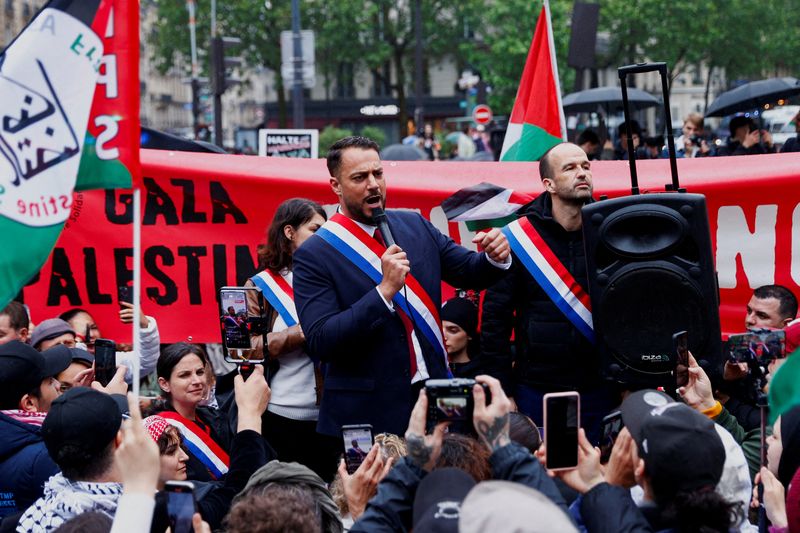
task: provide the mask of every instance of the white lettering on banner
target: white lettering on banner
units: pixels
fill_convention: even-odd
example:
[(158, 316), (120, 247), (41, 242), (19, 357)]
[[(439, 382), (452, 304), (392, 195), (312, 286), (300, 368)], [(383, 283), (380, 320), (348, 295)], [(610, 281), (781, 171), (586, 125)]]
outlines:
[(114, 29), (114, 20), (115, 22), (114, 13), (114, 9), (112, 6), (109, 11), (109, 15), (108, 19), (105, 33), (104, 38), (113, 38), (115, 34)]
[(793, 211), (792, 222), (792, 235), (791, 260), (790, 271), (792, 280), (797, 284), (800, 285), (800, 204), (798, 204)]
[(105, 89), (105, 97), (108, 99), (112, 99), (117, 98), (118, 94), (117, 59), (115, 54), (104, 55), (101, 61), (97, 83), (103, 85)]
[(777, 205), (761, 205), (756, 208), (754, 231), (751, 232), (743, 209), (739, 206), (724, 206), (719, 209), (717, 219), (717, 237), (716, 264), (720, 289), (736, 289), (736, 256), (741, 255), (743, 266), (750, 288), (754, 289), (760, 286), (774, 284), (775, 272)]
[(106, 114), (95, 117), (94, 123), (96, 127), (100, 129), (99, 133), (96, 140), (96, 153), (99, 159), (106, 160), (118, 159), (120, 154), (118, 147), (106, 148), (105, 145), (115, 139), (119, 131), (118, 121), (113, 117)]

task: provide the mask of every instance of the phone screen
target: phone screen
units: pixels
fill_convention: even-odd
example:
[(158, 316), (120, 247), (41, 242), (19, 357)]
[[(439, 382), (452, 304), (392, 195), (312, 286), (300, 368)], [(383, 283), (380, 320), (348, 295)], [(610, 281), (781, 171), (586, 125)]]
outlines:
[(113, 377), (116, 372), (116, 345), (113, 340), (103, 339), (95, 339), (95, 378), (101, 385), (106, 386)]
[(565, 469), (577, 466), (578, 460), (579, 397), (578, 393), (571, 393), (567, 394), (547, 394), (544, 398), (545, 435), (547, 455), (546, 468), (551, 469)]
[(617, 411), (604, 417), (602, 425), (602, 435), (600, 445), (601, 454), (600, 459), (601, 464), (607, 463), (610, 457), (615, 442), (623, 426), (621, 411)]
[(361, 464), (372, 447), (373, 444), (372, 425), (358, 425), (356, 426), (342, 426), (342, 432), (343, 442), (345, 453), (345, 460), (348, 473), (353, 474)]
[[(263, 352), (258, 352), (253, 349), (252, 337), (267, 333), (265, 313), (263, 303), (263, 297), (258, 289), (247, 287), (225, 287), (220, 290), (220, 326), (226, 359), (230, 362), (241, 362), (246, 361), (263, 362)], [(255, 313), (248, 309), (248, 295), (254, 296), (259, 308)]]
[(688, 370), (689, 366), (688, 337), (687, 331), (681, 331), (673, 334), (673, 344), (677, 355), (676, 359), (675, 374), (677, 387), (683, 387), (687, 385), (689, 376)]
[(172, 486), (167, 489), (167, 510), (170, 530), (174, 533), (190, 533), (193, 531), (192, 522), (192, 518), (195, 512), (195, 503), (192, 488), (181, 486)]
[(118, 302), (120, 303), (124, 302), (133, 304), (133, 288), (128, 285), (122, 285), (118, 287)]
[(752, 359), (754, 359), (761, 363), (767, 363), (772, 360), (785, 357), (785, 330), (776, 330), (760, 329), (751, 331), (746, 333), (730, 335), (728, 342), (728, 346), (731, 360), (737, 362), (747, 362)]

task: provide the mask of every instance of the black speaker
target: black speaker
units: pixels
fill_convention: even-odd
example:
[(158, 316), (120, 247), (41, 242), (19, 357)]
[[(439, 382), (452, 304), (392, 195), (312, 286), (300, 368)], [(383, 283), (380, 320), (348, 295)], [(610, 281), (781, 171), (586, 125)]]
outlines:
[(721, 364), (721, 347), (718, 288), (713, 259), (706, 203), (704, 195), (681, 193), (659, 193), (604, 200), (586, 205), (581, 211), (593, 320), (604, 376), (632, 388), (665, 386), (670, 391), (675, 389), (674, 368), (677, 361), (671, 335), (682, 330), (688, 331), (689, 348), (697, 360), (705, 360), (704, 367), (718, 368)]

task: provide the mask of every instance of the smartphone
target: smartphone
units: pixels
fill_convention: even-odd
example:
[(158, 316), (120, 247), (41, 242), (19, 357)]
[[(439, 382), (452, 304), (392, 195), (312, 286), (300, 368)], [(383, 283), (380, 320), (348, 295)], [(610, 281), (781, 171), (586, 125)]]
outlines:
[(196, 503), (194, 495), (194, 487), (193, 483), (185, 481), (166, 481), (164, 490), (167, 495), (167, 512), (169, 519), (169, 525), (171, 533), (193, 533), (192, 520), (193, 516), (196, 511)]
[(688, 336), (688, 331), (680, 331), (672, 335), (674, 349), (677, 355), (675, 369), (676, 387), (680, 388), (688, 385), (689, 375), (688, 371), (689, 365)]
[[(256, 287), (223, 287), (220, 291), (220, 326), (225, 361), (237, 363), (248, 362), (264, 362), (263, 350), (254, 350), (252, 344), (252, 337), (262, 335), (263, 339), (262, 346), (266, 346), (266, 335), (268, 331), (263, 295)], [(247, 302), (257, 302), (257, 310), (251, 309)]]
[(545, 394), (543, 402), (545, 437), (545, 442), (547, 453), (546, 468), (550, 470), (561, 470), (575, 468), (578, 463), (578, 430), (580, 426), (580, 396), (578, 392), (551, 393)]
[(116, 373), (116, 345), (113, 340), (97, 338), (94, 344), (95, 350), (94, 354), (95, 360), (95, 378), (102, 386), (106, 386)]
[(785, 330), (772, 330), (763, 328), (749, 331), (745, 333), (730, 335), (728, 342), (729, 358), (732, 362), (747, 362), (754, 359), (761, 364), (767, 364), (774, 359), (780, 359), (785, 357)]
[(600, 459), (601, 464), (606, 464), (610, 458), (615, 441), (623, 427), (622, 417), (620, 411), (616, 411), (603, 418), (602, 423), (602, 435), (600, 443), (601, 454)]
[(345, 454), (346, 467), (349, 474), (353, 474), (361, 464), (372, 447), (373, 443), (373, 437), (372, 426), (368, 424), (361, 424), (357, 425), (348, 425), (342, 426), (342, 435)]
[(126, 302), (132, 304), (133, 302), (133, 288), (128, 285), (119, 285), (118, 288), (118, 303)]

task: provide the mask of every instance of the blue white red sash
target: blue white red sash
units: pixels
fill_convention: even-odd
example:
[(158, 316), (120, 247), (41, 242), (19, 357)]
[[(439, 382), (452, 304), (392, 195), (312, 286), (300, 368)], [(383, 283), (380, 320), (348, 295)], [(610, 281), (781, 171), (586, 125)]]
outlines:
[(267, 269), (250, 278), (259, 289), (267, 300), (278, 313), (285, 323), (287, 327), (291, 327), (299, 323), (297, 312), (295, 306), (292, 286), (280, 275), (275, 274)]
[(585, 337), (595, 343), (590, 297), (559, 260), (527, 218), (523, 216), (502, 229), (508, 240), (512, 250), (529, 272), (555, 304)]
[[(315, 233), (351, 262), (377, 284), (382, 281), (381, 257), (386, 249), (353, 221), (340, 213), (336, 213)], [(420, 283), (410, 274), (405, 278), (406, 290), (398, 292), (392, 299), (393, 303), (413, 318), (415, 324), (445, 363), (445, 368), (449, 368), (444, 344), (439, 310)]]
[(218, 479), (228, 472), (230, 461), (228, 454), (198, 425), (194, 422), (173, 411), (165, 411), (158, 414), (179, 430), (184, 439), (184, 443), (189, 452), (204, 464), (214, 479)]

